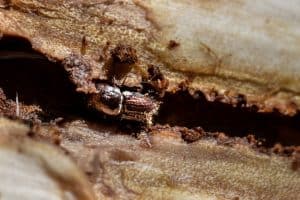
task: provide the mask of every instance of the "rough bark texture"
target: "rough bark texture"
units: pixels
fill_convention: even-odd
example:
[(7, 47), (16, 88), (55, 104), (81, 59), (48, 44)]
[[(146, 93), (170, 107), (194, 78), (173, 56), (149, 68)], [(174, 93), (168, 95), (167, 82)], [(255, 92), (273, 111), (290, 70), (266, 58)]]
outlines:
[[(210, 101), (216, 100), (236, 105), (241, 94), (246, 101), (245, 106), (257, 106), (260, 112), (271, 112), (275, 109), (286, 115), (294, 115), (300, 107), (299, 96), (299, 45), (299, 2), (294, 0), (287, 5), (278, 0), (258, 1), (194, 1), (188, 0), (158, 1), (154, 0), (148, 1), (123, 1), (119, 0), (111, 1), (93, 0), (85, 1), (77, 0), (65, 1), (19, 0), (1, 1), (0, 22), (0, 32), (27, 38), (32, 44), (33, 48), (45, 54), (51, 59), (61, 61), (75, 54), (84, 63), (88, 63), (80, 74), (85, 78), (80, 82), (86, 82), (86, 86), (78, 85), (78, 90), (88, 93), (96, 92), (92, 80), (106, 79), (110, 77), (109, 69), (118, 66), (118, 73), (114, 75), (115, 82), (129, 86), (140, 86), (141, 80), (147, 78), (147, 68), (151, 66), (157, 66), (168, 80), (169, 84), (167, 91), (179, 91), (181, 83), (185, 83), (190, 92), (202, 91)], [(129, 58), (131, 67), (127, 70), (128, 64), (120, 65), (116, 55), (119, 44), (131, 47), (134, 57)], [(73, 82), (78, 83), (75, 76)]]
[[(30, 42), (33, 49), (47, 56), (49, 60), (61, 64), (53, 75), (50, 69), (56, 65), (39, 60), (29, 73), (36, 90), (30, 90), (30, 84), (25, 84), (21, 102), (13, 98), (17, 87), (2, 80), (0, 86), (0, 115), (24, 119), (31, 127), (0, 118), (0, 150), (6, 157), (0, 156), (0, 166), (11, 172), (19, 172), (8, 161), (21, 158), (36, 161), (39, 169), (48, 171), (50, 165), (58, 168), (53, 175), (60, 180), (53, 180), (52, 174), (40, 173), (56, 183), (64, 182), (59, 189), (74, 192), (74, 199), (93, 199), (92, 189), (98, 199), (300, 199), (300, 147), (285, 147), (278, 144), (273, 149), (259, 148), (261, 143), (252, 136), (233, 138), (221, 133), (209, 133), (200, 128), (175, 127), (155, 125), (135, 130), (135, 125), (122, 121), (105, 119), (102, 115), (88, 111), (84, 104), (88, 102), (88, 97), (98, 92), (96, 84), (102, 82), (139, 92), (166, 102), (163, 111), (179, 110), (170, 114), (163, 114), (167, 122), (175, 125), (186, 118), (195, 119), (200, 109), (197, 103), (182, 108), (190, 108), (194, 114), (190, 115), (179, 106), (200, 101), (201, 93), (210, 101), (219, 101), (240, 107), (257, 107), (259, 112), (272, 112), (276, 110), (285, 115), (295, 115), (300, 107), (299, 66), (299, 48), (300, 34), (298, 25), (300, 4), (295, 0), (285, 3), (278, 0), (255, 1), (153, 0), (146, 1), (134, 0), (123, 1), (119, 0), (0, 0), (0, 34), (22, 37)], [(0, 51), (0, 60), (24, 59), (24, 54), (9, 54)], [(295, 144), (300, 140), (293, 128), (283, 131), (290, 138), (295, 138)], [(9, 81), (22, 80), (24, 71), (18, 69)], [(190, 98), (182, 98), (178, 95), (171, 96), (175, 91), (187, 91)], [(51, 150), (42, 152), (37, 156), (34, 152), (45, 146)], [(7, 97), (1, 89), (4, 87), (14, 92)], [(4, 61), (7, 74), (12, 74), (8, 64)], [(16, 174), (3, 173), (7, 180)], [(70, 161), (69, 156), (76, 162), (80, 170)], [(300, 118), (291, 118), (294, 124)], [(47, 73), (37, 78), (43, 70)], [(74, 89), (84, 97), (78, 97)], [(79, 185), (79, 190), (72, 188)], [(68, 83), (67, 77), (74, 85)], [(67, 173), (62, 175), (60, 169)], [(2, 193), (0, 182), (0, 199)], [(62, 195), (61, 199), (69, 198)], [(67, 155), (62, 155), (62, 149)]]
[[(111, 125), (100, 123), (88, 123), (82, 120), (69, 121), (63, 125), (36, 125), (32, 130), (31, 140), (53, 142), (66, 151), (72, 157), (87, 176), (98, 199), (239, 199), (298, 199), (300, 187), (300, 172), (292, 169), (290, 159), (279, 157), (275, 155), (271, 156), (259, 153), (242, 144), (237, 144), (233, 147), (217, 145), (215, 139), (204, 139), (189, 145), (183, 141), (178, 130), (169, 128), (162, 128), (154, 129), (146, 135), (142, 133), (137, 140)], [(12, 133), (18, 129), (12, 127), (21, 125), (6, 122), (3, 126)], [(53, 159), (49, 156), (49, 162)], [(55, 159), (59, 162), (59, 158)]]
[[(109, 199), (120, 199), (124, 198), (131, 199), (231, 199), (238, 197), (242, 199), (296, 199), (300, 198), (298, 191), (300, 190), (300, 176), (299, 171), (292, 171), (290, 161), (274, 156), (268, 156), (259, 154), (242, 145), (233, 149), (228, 147), (216, 146), (214, 142), (202, 140), (188, 145), (178, 137), (173, 138), (177, 133), (172, 131), (168, 132), (158, 131), (150, 137), (151, 149), (147, 144), (148, 139), (143, 137), (139, 140), (134, 140), (128, 136), (101, 131), (94, 132), (85, 125), (80, 123), (67, 124), (62, 147), (66, 148), (75, 157), (79, 164), (90, 176), (99, 199), (103, 196)], [(77, 138), (70, 142), (69, 137)], [(74, 142), (78, 140), (82, 142)]]
[(13, 121), (0, 117), (0, 169), (1, 181), (0, 186), (1, 198), (6, 199), (21, 199), (28, 200), (32, 199), (59, 200), (71, 199), (82, 200), (94, 200), (95, 198), (90, 184), (84, 174), (62, 150), (53, 145), (48, 144), (45, 142), (35, 140), (31, 138), (33, 132), (31, 132), (29, 127), (19, 121)]

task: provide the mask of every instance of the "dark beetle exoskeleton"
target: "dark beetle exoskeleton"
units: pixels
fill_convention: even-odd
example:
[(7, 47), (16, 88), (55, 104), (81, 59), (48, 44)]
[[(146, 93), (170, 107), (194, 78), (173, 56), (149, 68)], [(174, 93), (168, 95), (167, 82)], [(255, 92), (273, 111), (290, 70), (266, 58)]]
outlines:
[(98, 110), (108, 115), (110, 115), (115, 116), (120, 114), (122, 110), (123, 100), (123, 96), (119, 88), (118, 87), (114, 87), (107, 84), (99, 84), (98, 83), (97, 88), (100, 92), (97, 94), (92, 96), (92, 100), (91, 101), (94, 107)]
[(119, 116), (123, 119), (141, 122), (151, 126), (153, 115), (157, 113), (159, 106), (158, 102), (147, 96), (137, 92), (123, 91), (123, 92), (116, 86), (112, 86), (108, 84), (102, 83), (97, 85), (98, 93), (91, 96), (90, 103), (93, 107), (102, 112), (108, 115), (113, 116)]

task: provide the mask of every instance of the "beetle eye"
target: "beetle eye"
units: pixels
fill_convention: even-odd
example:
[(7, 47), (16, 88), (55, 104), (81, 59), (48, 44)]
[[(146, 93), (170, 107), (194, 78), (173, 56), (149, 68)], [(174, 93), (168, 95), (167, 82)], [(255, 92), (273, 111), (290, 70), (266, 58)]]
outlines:
[(123, 96), (119, 88), (117, 87), (113, 87), (109, 85), (105, 84), (100, 84), (96, 86), (100, 93), (93, 97), (93, 102), (95, 105), (96, 109), (97, 109), (109, 115), (119, 115), (122, 109), (123, 100)]

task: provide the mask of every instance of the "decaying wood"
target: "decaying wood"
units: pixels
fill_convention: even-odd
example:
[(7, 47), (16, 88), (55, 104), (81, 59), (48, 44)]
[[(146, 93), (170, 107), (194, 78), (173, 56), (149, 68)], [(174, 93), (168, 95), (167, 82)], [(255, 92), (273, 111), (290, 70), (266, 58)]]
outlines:
[(43, 199), (48, 200), (52, 199), (63, 200), (67, 199), (86, 200), (91, 200), (95, 199), (91, 186), (87, 179), (79, 168), (74, 163), (71, 159), (66, 156), (62, 150), (52, 145), (32, 139), (29, 135), (30, 131), (29, 127), (19, 122), (5, 119), (1, 117), (0, 120), (0, 174), (1, 178), (0, 189), (2, 199), (22, 199), (27, 200), (36, 199)]
[[(237, 144), (233, 147), (218, 145), (211, 139), (203, 140), (190, 144), (185, 143), (175, 129), (162, 129), (152, 130), (148, 137), (142, 136), (137, 139), (123, 133), (114, 126), (100, 123), (88, 123), (82, 120), (68, 122), (62, 126), (48, 125), (34, 127), (35, 131), (32, 140), (53, 141), (53, 137), (60, 136), (60, 146), (76, 161), (78, 165), (85, 173), (93, 185), (93, 189), (98, 199), (235, 199), (298, 199), (300, 187), (300, 172), (292, 169), (290, 159), (258, 153), (245, 145)], [(60, 158), (55, 158), (58, 163)]]
[[(299, 63), (300, 42), (299, 19), (300, 2), (293, 0), (286, 3), (279, 0), (254, 1), (246, 0), (237, 1), (155, 0), (144, 1), (138, 0), (49, 0), (0, 0), (0, 34), (25, 38), (31, 43), (33, 48), (47, 56), (51, 61), (60, 63), (76, 86), (77, 91), (87, 96), (99, 93), (95, 84), (103, 82), (122, 87), (141, 91), (150, 85), (157, 93), (154, 97), (161, 97), (165, 94), (187, 89), (191, 95), (196, 96), (200, 90), (209, 101), (219, 101), (233, 105), (256, 106), (260, 112), (272, 112), (276, 110), (285, 115), (295, 115), (300, 108)], [(32, 123), (31, 129), (26, 125), (0, 118), (0, 158), (1, 178), (5, 177), (8, 184), (11, 177), (19, 174), (8, 174), (20, 171), (33, 176), (19, 182), (26, 186), (36, 174), (35, 171), (17, 170), (8, 163), (12, 160), (27, 167), (38, 169), (39, 177), (43, 177), (55, 187), (45, 190), (41, 187), (36, 188), (48, 195), (57, 194), (50, 189), (64, 193), (56, 199), (65, 199), (71, 194), (76, 199), (93, 199), (93, 191), (98, 199), (299, 199), (300, 183), (299, 162), (298, 153), (293, 159), (272, 154), (268, 155), (259, 152), (242, 143), (236, 142), (227, 146), (211, 137), (203, 137), (202, 129), (195, 132), (187, 128), (166, 127), (162, 128), (148, 127), (137, 139), (116, 128), (117, 119), (113, 124), (105, 124), (99, 119), (96, 124), (81, 120), (72, 120), (56, 125), (54, 120), (50, 123), (39, 123), (37, 114), (41, 111), (38, 105), (26, 105), (16, 100), (8, 99), (0, 89), (0, 114), (26, 119)], [(279, 145), (274, 147), (274, 152), (285, 154), (285, 149)], [(0, 198), (14, 193), (1, 193), (5, 185), (0, 183)], [(220, 141), (228, 136), (218, 134)], [(78, 164), (79, 170), (70, 159), (70, 157)], [(10, 187), (23, 187), (11, 183)], [(22, 159), (34, 162), (21, 162)]]
[[(148, 1), (132, 0), (124, 1), (120, 0), (110, 1), (94, 0), (84, 1), (78, 0), (64, 1), (12, 0), (1, 2), (0, 19), (0, 32), (9, 35), (19, 36), (28, 39), (34, 48), (54, 60), (61, 61), (73, 54), (83, 58), (89, 65), (84, 67), (91, 70), (85, 76), (87, 86), (78, 85), (78, 89), (87, 93), (94, 92), (93, 80), (106, 79), (110, 76), (106, 67), (120, 66), (118, 71), (129, 65), (119, 65), (112, 54), (117, 53), (116, 49), (118, 45), (130, 46), (135, 51), (133, 66), (125, 76), (114, 75), (120, 79), (115, 82), (131, 86), (139, 86), (142, 80), (147, 78), (147, 68), (152, 65), (157, 66), (169, 82), (167, 91), (172, 92), (176, 91), (181, 83), (185, 82), (190, 92), (202, 91), (210, 101), (217, 100), (235, 105), (239, 95), (243, 95), (247, 103), (246, 106), (257, 106), (260, 112), (271, 112), (275, 109), (286, 115), (294, 115), (300, 107), (299, 95), (300, 89), (298, 82), (300, 78), (299, 69), (299, 28), (298, 24), (300, 4), (295, 0), (285, 3), (279, 0), (257, 1), (204, 1), (182, 0)], [(175, 48), (169, 48), (172, 42), (177, 44)]]
[[(132, 140), (127, 136), (112, 135), (107, 137), (108, 141), (103, 143), (96, 140), (86, 142), (95, 149), (94, 154), (94, 159), (99, 158), (100, 166), (106, 172), (101, 182), (112, 188), (116, 188), (119, 183), (128, 193), (144, 199), (173, 199), (177, 198), (182, 199), (229, 199), (237, 197), (241, 199), (250, 199), (251, 197), (268, 199), (279, 198), (298, 199), (296, 190), (299, 190), (299, 173), (291, 170), (290, 166), (286, 165), (286, 161), (279, 158), (260, 155), (244, 147), (234, 149), (218, 146), (208, 141), (202, 141), (189, 145), (178, 139), (166, 138), (159, 132), (151, 137), (152, 145), (151, 149), (143, 147), (143, 141)], [(79, 148), (67, 142), (62, 145), (73, 152), (75, 156), (79, 154)], [(78, 130), (75, 126), (70, 128), (73, 133)], [(120, 176), (123, 180), (115, 180), (114, 176)], [(291, 195), (290, 197), (284, 196), (287, 194)], [(81, 135), (80, 131), (76, 132)]]

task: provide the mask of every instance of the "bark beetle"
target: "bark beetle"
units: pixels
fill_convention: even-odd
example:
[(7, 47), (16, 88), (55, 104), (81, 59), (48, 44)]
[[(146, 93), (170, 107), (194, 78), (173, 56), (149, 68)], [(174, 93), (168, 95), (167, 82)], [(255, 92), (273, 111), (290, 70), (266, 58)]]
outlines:
[[(157, 12), (160, 8), (149, 4), (138, 1), (106, 1), (94, 0), (90, 2), (76, 0), (70, 1), (30, 1), (14, 0), (9, 3), (0, 1), (0, 18), (0, 31), (7, 35), (23, 37), (30, 41), (33, 48), (47, 56), (50, 60), (61, 62), (78, 91), (87, 95), (99, 92), (94, 85), (99, 81), (109, 82), (125, 88), (146, 89), (152, 95), (163, 96), (165, 92), (171, 93), (181, 90), (188, 90), (191, 96), (197, 97), (200, 91), (211, 101), (218, 101), (236, 106), (256, 106), (258, 111), (273, 112), (275, 108), (284, 115), (294, 115), (299, 108), (298, 95), (293, 89), (281, 90), (285, 85), (270, 89), (264, 85), (264, 80), (249, 79), (250, 72), (240, 73), (247, 79), (240, 79), (231, 74), (227, 76), (215, 74), (227, 59), (219, 56), (212, 47), (200, 41), (201, 51), (209, 59), (208, 65), (200, 69), (201, 74), (181, 66), (191, 66), (188, 59), (182, 59), (179, 54), (186, 43), (181, 41), (168, 43), (171, 38), (161, 38), (165, 33), (165, 21), (159, 21)], [(287, 199), (299, 199), (299, 148), (273, 148), (273, 152), (293, 157), (292, 159), (276, 156), (269, 156), (252, 150), (260, 145), (252, 136), (241, 138), (231, 138), (222, 133), (207, 133), (200, 128), (190, 129), (183, 127), (151, 127), (138, 141), (113, 126), (99, 123), (91, 124), (81, 121), (70, 121), (62, 126), (50, 125), (36, 125), (32, 135), (33, 139), (51, 141), (66, 150), (86, 173), (93, 185), (98, 198), (126, 199), (141, 198), (158, 198), (165, 194), (169, 198), (221, 198), (230, 199), (239, 198), (244, 199), (257, 198), (272, 199), (276, 198)], [(0, 93), (0, 111), (5, 114), (9, 113), (13, 114), (17, 105)], [(205, 71), (212, 64), (215, 69)], [(183, 139), (190, 143), (186, 144)]]
[[(257, 52), (252, 52), (251, 45), (245, 46), (243, 36), (235, 37), (238, 50), (226, 41), (227, 36), (217, 31), (202, 36), (212, 44), (199, 41), (199, 37), (187, 39), (185, 35), (178, 35), (182, 38), (173, 42), (172, 38), (176, 38), (174, 27), (180, 30), (186, 26), (177, 18), (181, 16), (171, 12), (171, 8), (177, 9), (175, 2), (169, 5), (161, 4), (154, 1), (147, 2), (137, 1), (105, 1), (95, 0), (88, 2), (78, 0), (66, 1), (28, 1), (16, 0), (2, 5), (10, 9), (0, 9), (0, 31), (7, 35), (19, 36), (28, 39), (34, 48), (56, 61), (61, 61), (73, 55), (83, 56), (90, 66), (90, 74), (79, 83), (76, 77), (70, 76), (77, 85), (79, 91), (90, 91), (90, 80), (107, 80), (115, 77), (117, 84), (133, 87), (140, 87), (141, 83), (147, 76), (147, 69), (151, 66), (158, 66), (169, 85), (163, 84), (164, 88), (168, 93), (180, 90), (180, 85), (183, 81), (187, 82), (187, 89), (193, 94), (200, 91), (204, 93), (207, 99), (211, 101), (220, 101), (234, 106), (239, 105), (239, 97), (243, 95), (244, 107), (251, 107), (255, 106), (259, 112), (272, 112), (276, 110), (285, 115), (295, 115), (300, 107), (297, 88), (298, 78), (290, 69), (283, 73), (274, 69), (293, 66), (292, 59), (297, 52), (284, 51), (278, 56), (273, 47), (264, 46), (264, 42), (259, 42), (261, 38), (253, 38), (253, 42), (262, 45), (261, 49), (269, 49), (270, 54), (274, 53), (273, 59), (282, 59), (275, 63), (284, 63), (280, 66), (274, 66), (272, 59), (262, 58), (263, 53), (255, 58), (244, 61), (241, 57), (246, 53), (252, 57)], [(198, 4), (200, 3), (195, 1), (195, 8), (189, 7), (183, 0), (180, 4), (184, 13), (196, 9), (207, 12), (207, 7), (218, 8), (223, 6), (244, 11), (239, 13), (243, 16), (254, 10), (245, 10), (233, 2), (223, 5), (219, 2)], [(130, 50), (130, 62), (125, 65), (112, 60), (120, 58), (113, 52), (122, 46)], [(210, 20), (211, 15), (199, 16), (203, 12), (197, 12), (190, 23)], [(269, 34), (269, 39), (282, 45), (287, 38), (286, 34), (278, 39)], [(198, 32), (204, 29), (197, 30), (199, 24), (195, 24), (188, 27), (187, 31)], [(224, 14), (221, 10), (216, 10), (218, 14), (225, 17), (233, 12)], [(274, 77), (279, 80), (270, 85), (268, 81)], [(190, 44), (191, 39), (199, 42), (199, 47), (194, 46), (197, 42)], [(283, 21), (293, 30), (294, 26), (287, 21)], [(265, 62), (269, 62), (274, 67), (269, 69)], [(231, 48), (236, 54), (224, 52)], [(258, 3), (253, 5), (261, 9), (265, 9)], [(260, 34), (264, 34), (265, 29), (256, 30)], [(239, 35), (244, 32), (235, 32), (231, 35)], [(167, 25), (169, 19), (175, 26)], [(241, 19), (238, 17), (229, 18), (229, 23), (233, 19)], [(114, 66), (108, 73), (107, 66)], [(223, 42), (217, 42), (214, 38), (220, 38)], [(169, 49), (170, 43), (177, 48)], [(228, 45), (224, 47), (217, 46), (224, 43)], [(256, 70), (251, 69), (258, 66), (263, 66)], [(170, 17), (164, 15), (169, 12)], [(208, 29), (214, 28), (209, 25)], [(234, 31), (234, 28), (227, 31)], [(221, 51), (222, 55), (216, 52)]]

